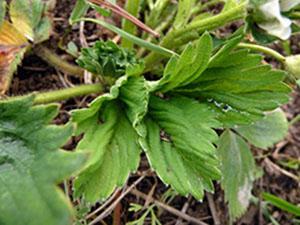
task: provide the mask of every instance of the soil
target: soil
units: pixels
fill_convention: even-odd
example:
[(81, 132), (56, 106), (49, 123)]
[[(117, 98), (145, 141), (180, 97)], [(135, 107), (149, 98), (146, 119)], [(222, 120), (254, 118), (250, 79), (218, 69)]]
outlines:
[[(183, 212), (182, 213), (198, 219), (208, 224), (218, 224), (218, 220), (220, 221), (219, 225), (227, 224), (228, 218), (228, 211), (224, 199), (224, 195), (218, 183), (215, 184), (216, 188), (214, 195), (206, 195), (202, 203), (190, 197), (182, 197), (171, 193), (167, 201), (163, 199), (170, 191), (169, 187), (165, 186), (154, 173), (149, 172), (149, 166), (145, 156), (142, 156), (141, 164), (139, 171), (131, 176), (124, 190), (140, 177), (144, 172), (148, 175), (137, 185), (136, 189), (148, 196), (146, 200), (136, 193), (126, 195), (111, 214), (97, 224), (124, 224), (140, 217), (142, 213), (137, 213), (129, 212), (130, 203), (142, 204), (146, 208), (150, 206), (152, 198), (162, 201), (165, 205)], [(289, 159), (300, 159), (300, 122), (296, 122), (289, 130), (287, 137), (273, 148), (266, 151), (253, 148), (253, 153), (255, 154), (258, 166), (263, 169), (263, 176), (256, 181), (253, 191), (254, 196), (259, 196), (264, 191), (270, 192), (293, 203), (300, 204), (300, 184), (293, 179), (284, 174), (272, 165), (281, 161)], [(13, 80), (9, 94), (12, 95), (20, 95), (34, 91), (49, 90), (59, 89), (82, 82), (80, 79), (65, 75), (50, 66), (45, 62), (32, 53), (28, 53)], [(68, 25), (68, 18), (76, 0), (65, 0), (63, 1), (57, 1), (57, 7), (53, 13), (54, 23), (54, 29), (50, 40), (43, 44), (47, 46), (58, 54), (63, 58), (73, 61), (74, 59), (63, 50), (71, 40), (79, 46), (81, 46), (79, 35), (79, 25), (72, 28)], [(262, 205), (252, 203), (246, 213), (236, 224), (253, 225), (257, 224), (261, 225), (272, 224), (263, 217)], [(84, 107), (94, 97), (92, 97), (78, 98), (62, 102), (60, 113), (54, 122), (57, 124), (65, 124), (69, 119), (69, 110), (76, 108)], [(85, 26), (84, 34), (87, 38), (87, 43), (92, 43), (99, 38), (106, 39), (115, 37), (112, 33), (95, 25), (89, 24)], [(160, 207), (155, 207), (154, 210), (162, 225), (187, 224), (193, 224), (181, 219), (177, 216)], [(291, 97), (290, 103), (283, 107), (289, 120), (291, 120), (300, 114), (300, 90), (296, 89)], [(298, 224), (291, 215), (268, 205), (268, 212), (282, 225), (287, 225)], [(300, 53), (300, 36), (296, 36), (291, 40), (293, 53)], [(64, 149), (73, 150), (80, 138), (79, 136), (69, 141)], [(120, 18), (114, 16), (110, 21), (120, 26)], [(236, 25), (227, 26), (227, 32), (231, 32), (236, 29)], [(281, 165), (279, 166), (292, 173), (298, 172)], [(98, 204), (92, 208), (92, 211), (101, 205)], [(266, 156), (270, 156), (271, 162), (266, 160)], [(146, 220), (145, 224), (151, 224), (151, 220)], [(94, 17), (94, 11), (88, 13)], [(211, 200), (209, 205), (208, 198)]]

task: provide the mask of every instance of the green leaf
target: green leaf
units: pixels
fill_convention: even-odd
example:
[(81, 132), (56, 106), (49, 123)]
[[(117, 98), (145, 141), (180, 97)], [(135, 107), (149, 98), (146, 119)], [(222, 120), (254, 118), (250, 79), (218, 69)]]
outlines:
[(191, 13), (191, 10), (194, 3), (194, 0), (179, 0), (178, 4), (177, 8), (178, 6), (177, 14), (173, 25), (175, 29), (179, 29), (185, 25), (188, 21), (190, 17)]
[(245, 138), (252, 144), (259, 148), (266, 149), (272, 146), (283, 139), (288, 132), (288, 122), (284, 113), (281, 109), (268, 113), (263, 119), (257, 121), (253, 124), (245, 126), (240, 126), (235, 130)]
[(288, 202), (287, 201), (269, 193), (263, 193), (262, 195), (264, 199), (270, 203), (278, 208), (290, 213), (294, 215), (299, 217), (300, 215), (300, 207), (297, 206)]
[[(290, 88), (283, 82), (285, 75), (284, 71), (274, 70), (268, 65), (261, 64), (262, 59), (260, 55), (249, 53), (248, 49), (238, 50), (234, 50), (235, 46), (240, 42), (241, 37), (236, 37), (227, 42), (224, 46), (211, 57), (208, 65), (193, 83), (175, 90), (177, 92), (193, 97), (199, 98), (209, 103), (219, 115), (219, 119), (224, 125), (230, 127), (239, 124), (248, 124), (261, 118), (264, 116), (264, 112), (273, 110), (277, 108), (282, 104), (286, 103), (289, 99)], [(181, 66), (176, 65), (177, 69)]]
[(82, 173), (80, 174), (75, 182), (75, 188), (76, 196), (83, 195), (88, 202), (94, 202), (107, 198), (114, 190), (118, 186), (124, 185), (129, 173), (135, 171), (139, 163), (140, 145), (143, 145), (143, 138), (145, 138), (145, 129), (141, 123), (147, 109), (148, 99), (148, 94), (144, 78), (135, 76), (125, 76), (120, 78), (111, 89), (110, 93), (100, 96), (92, 102), (91, 106), (87, 109), (75, 110), (72, 114), (72, 119), (77, 125), (77, 133), (84, 133), (84, 136), (77, 147), (77, 152), (89, 152), (91, 157)]
[(40, 22), (37, 26), (34, 31), (35, 32), (34, 35), (35, 35), (34, 42), (35, 44), (40, 43), (47, 40), (50, 37), (52, 29), (52, 25), (51, 21), (49, 17), (44, 16), (44, 17), (41, 18)]
[(150, 83), (153, 91), (167, 92), (174, 89), (185, 85), (192, 82), (200, 76), (203, 71), (207, 68), (213, 48), (212, 40), (209, 34), (205, 32), (199, 40), (196, 45), (189, 44), (182, 53), (180, 57), (173, 56), (168, 63), (164, 71), (164, 75), (162, 79), (158, 81)]
[(73, 153), (57, 150), (70, 138), (73, 129), (70, 125), (64, 126), (48, 125), (51, 120), (57, 115), (58, 109), (57, 105), (33, 106), (33, 97), (26, 97), (18, 100), (2, 101), (0, 103), (0, 200), (3, 204), (0, 205), (0, 223), (6, 225), (20, 225), (25, 224), (29, 225), (46, 224), (66, 225), (71, 223), (73, 215), (69, 202), (62, 192), (56, 185), (66, 179), (74, 172), (82, 166), (86, 158), (83, 154)]
[(129, 33), (124, 31), (121, 29), (102, 20), (89, 18), (82, 18), (75, 21), (74, 22), (84, 21), (88, 22), (92, 22), (100, 25), (110, 30), (115, 33), (116, 33), (125, 39), (131, 41), (131, 42), (147, 49), (155, 52), (162, 55), (169, 57), (170, 57), (177, 54), (176, 53), (170, 50), (155, 44), (148, 42)]
[(0, 0), (0, 28), (2, 24), (3, 23), (6, 12), (6, 1), (4, 0)]
[(91, 47), (82, 49), (80, 56), (77, 60), (78, 64), (85, 69), (95, 74), (101, 75), (105, 76), (118, 77), (125, 74), (126, 70), (129, 66), (135, 66), (138, 64), (142, 63), (142, 61), (135, 58), (135, 52), (121, 47), (111, 41), (103, 42), (105, 41), (98, 41)]
[(87, 0), (77, 0), (70, 17), (69, 19), (69, 23), (72, 25), (75, 21), (85, 16), (87, 12), (90, 7), (90, 5), (85, 1)]
[(221, 183), (225, 193), (225, 198), (228, 203), (230, 216), (232, 220), (239, 218), (245, 211), (249, 205), (249, 201), (251, 196), (252, 184), (254, 180), (255, 166), (254, 159), (248, 145), (243, 139), (232, 132), (228, 130), (221, 135), (220, 140), (218, 146), (218, 152), (222, 163), (221, 169), (223, 177)]
[(12, 0), (10, 4), (9, 13), (10, 13), (10, 17), (14, 26), (25, 36), (29, 39), (33, 41), (35, 38), (34, 30), (39, 24), (41, 20), (45, 5), (41, 0)]
[(213, 114), (205, 104), (201, 104), (194, 100), (183, 97), (173, 97), (169, 100), (163, 100), (153, 96), (150, 100), (149, 111), (146, 121), (147, 131), (147, 140), (148, 146), (146, 149), (146, 153), (152, 167), (157, 173), (164, 183), (171, 185), (178, 193), (184, 195), (191, 194), (198, 199), (202, 199), (204, 194), (204, 190), (213, 192), (213, 185), (212, 180), (220, 179), (220, 172), (218, 169), (219, 161), (216, 155), (216, 150), (213, 144), (218, 138), (217, 135), (211, 127), (216, 127), (218, 124)]

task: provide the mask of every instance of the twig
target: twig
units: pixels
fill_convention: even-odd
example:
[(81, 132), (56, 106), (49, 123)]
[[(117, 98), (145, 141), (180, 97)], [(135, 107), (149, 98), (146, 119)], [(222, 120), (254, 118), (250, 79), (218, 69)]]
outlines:
[(97, 223), (107, 216), (127, 194), (132, 191), (133, 188), (144, 179), (146, 175), (143, 175), (137, 180), (123, 193), (103, 212), (87, 225), (92, 225)]
[[(121, 214), (122, 206), (121, 202), (118, 202), (118, 203), (115, 208), (113, 214), (113, 225), (120, 225), (121, 223)], [(121, 192), (119, 191), (117, 196), (119, 197), (121, 194)]]
[[(181, 212), (184, 213), (186, 213), (187, 209), (188, 209), (190, 200), (191, 200), (191, 196), (190, 195), (182, 208)], [(178, 219), (175, 225), (181, 225), (182, 223), (182, 219), (180, 219), (182, 218)]]
[(116, 190), (109, 199), (98, 208), (91, 213), (86, 216), (86, 219), (89, 219), (101, 211), (115, 199), (118, 194), (118, 191), (120, 190)]
[(212, 215), (213, 219), (215, 225), (221, 225), (220, 219), (219, 219), (215, 205), (212, 195), (209, 193), (206, 194), (206, 195), (208, 202), (209, 207)]
[(75, 65), (73, 65), (64, 60), (59, 56), (47, 48), (40, 45), (38, 45), (34, 47), (34, 51), (36, 54), (37, 55), (50, 65), (64, 72), (69, 74), (78, 76), (82, 77), (84, 73), (84, 70), (81, 68)]
[[(162, 208), (167, 211), (189, 222), (190, 223), (192, 223), (200, 225), (208, 225), (208, 224), (203, 222), (198, 219), (188, 215), (172, 207), (152, 198), (152, 202), (157, 206)], [(134, 189), (130, 192), (133, 194), (144, 199), (144, 200), (148, 199), (148, 195), (145, 194), (135, 189)]]
[(272, 168), (291, 178), (297, 182), (297, 183), (300, 182), (300, 178), (294, 174), (293, 174), (290, 172), (283, 169), (273, 162), (268, 158), (265, 158), (265, 163), (269, 164)]
[(130, 21), (142, 29), (156, 37), (159, 37), (160, 35), (160, 34), (156, 32), (149, 27), (133, 16), (125, 10), (117, 5), (106, 1), (107, 0), (88, 0), (91, 2), (98, 5), (101, 5), (109, 9), (118, 15)]

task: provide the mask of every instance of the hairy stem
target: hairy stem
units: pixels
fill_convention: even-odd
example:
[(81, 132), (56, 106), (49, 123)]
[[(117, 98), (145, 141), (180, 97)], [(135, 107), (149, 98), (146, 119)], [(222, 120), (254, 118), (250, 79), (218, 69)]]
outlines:
[(276, 51), (270, 48), (263, 46), (255, 44), (247, 43), (239, 43), (237, 47), (242, 48), (246, 48), (252, 50), (252, 51), (261, 52), (267, 55), (271, 56), (277, 60), (282, 63), (285, 63), (285, 57)]
[[(104, 88), (101, 84), (97, 83), (97, 84), (82, 85), (64, 89), (51, 91), (41, 92), (37, 92), (33, 93), (35, 96), (34, 103), (35, 105), (46, 104), (60, 101), (65, 100), (76, 97), (91, 94), (97, 94), (102, 93)], [(14, 96), (12, 97), (7, 98), (9, 99), (18, 99), (23, 97), (25, 96)], [(31, 95), (33, 94), (28, 94)]]
[(80, 96), (82, 96), (95, 93), (102, 93), (104, 88), (101, 84), (97, 83), (98, 84), (82, 85), (73, 87), (60, 90), (51, 91), (47, 92), (39, 92), (35, 94), (35, 97), (34, 104), (45, 104), (64, 100)]
[(75, 65), (73, 65), (65, 61), (59, 56), (57, 55), (47, 48), (40, 45), (38, 45), (34, 47), (34, 52), (41, 58), (50, 65), (66, 73), (73, 75), (79, 76), (83, 76), (84, 74), (84, 70), (81, 68)]
[[(179, 47), (189, 42), (189, 41), (193, 41), (200, 37), (203, 32), (207, 30), (212, 30), (220, 27), (234, 21), (241, 19), (245, 16), (245, 10), (246, 4), (242, 4), (234, 8), (233, 8), (214, 16), (198, 21), (192, 22), (183, 28), (178, 30), (172, 30), (165, 36), (160, 45), (168, 49), (171, 49), (175, 47)], [(145, 59), (146, 63), (146, 67), (148, 68), (156, 64), (162, 60), (165, 57), (154, 53), (150, 53)]]

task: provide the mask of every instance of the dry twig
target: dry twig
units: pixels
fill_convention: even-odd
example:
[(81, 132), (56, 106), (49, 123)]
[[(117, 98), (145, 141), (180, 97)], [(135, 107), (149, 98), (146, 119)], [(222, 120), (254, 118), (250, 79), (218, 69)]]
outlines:
[[(182, 213), (182, 212), (172, 207), (152, 198), (151, 201), (157, 206), (164, 209), (172, 214), (177, 216), (189, 222), (190, 223), (201, 225), (208, 225), (207, 223), (200, 221), (200, 219), (195, 218), (186, 214), (187, 213)], [(142, 198), (145, 200), (149, 198), (149, 196), (135, 189), (134, 189), (130, 191), (130, 192), (138, 197)]]

